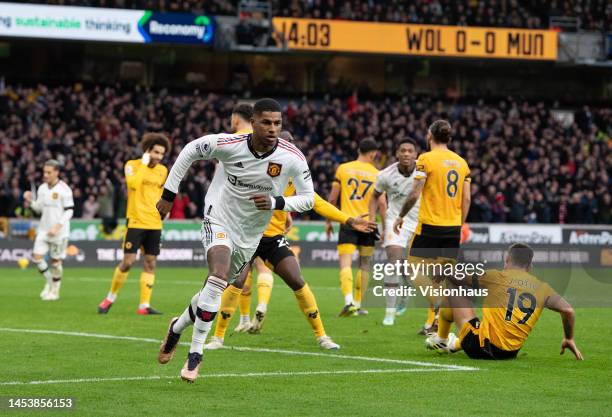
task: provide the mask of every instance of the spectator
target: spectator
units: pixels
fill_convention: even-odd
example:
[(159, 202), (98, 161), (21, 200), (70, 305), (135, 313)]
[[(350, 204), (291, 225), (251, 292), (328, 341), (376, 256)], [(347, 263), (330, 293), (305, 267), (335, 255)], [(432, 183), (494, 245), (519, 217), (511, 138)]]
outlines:
[(521, 223), (525, 222), (525, 203), (521, 194), (517, 193), (514, 197), (509, 213), (508, 220), (511, 223)]
[(190, 203), (189, 197), (182, 192), (179, 192), (176, 197), (173, 204), (170, 214), (170, 219), (183, 219), (187, 218), (188, 214), (188, 207)]
[(99, 204), (94, 195), (90, 194), (87, 199), (83, 205), (83, 210), (82, 219), (94, 219), (99, 209)]
[[(549, 106), (539, 102), (520, 101), (510, 98), (494, 103), (455, 100), (447, 101), (429, 97), (415, 96), (379, 101), (359, 99), (350, 103), (343, 97), (328, 96), (323, 100), (296, 100), (289, 103), (284, 122), (308, 160), (317, 193), (327, 195), (337, 165), (355, 157), (357, 141), (365, 137), (373, 137), (380, 141), (382, 153), (379, 163), (383, 166), (394, 162), (393, 149), (403, 137), (413, 137), (424, 149), (427, 127), (436, 118), (446, 118), (453, 124), (454, 136), (451, 146), (470, 164), (474, 196), (469, 221), (525, 222), (527, 216), (539, 222), (599, 222), (609, 218), (609, 191), (612, 187), (612, 149), (609, 144), (612, 133), (612, 109), (588, 106), (588, 128), (583, 129), (576, 123), (566, 126), (554, 118)], [(139, 156), (138, 142), (143, 132), (150, 130), (165, 131), (173, 140), (173, 147), (164, 163), (170, 166), (187, 141), (209, 132), (229, 131), (228, 116), (235, 103), (234, 98), (196, 91), (189, 95), (164, 90), (156, 92), (139, 87), (103, 86), (15, 87), (7, 85), (6, 112), (0, 112), (0, 213), (15, 204), (11, 190), (19, 189), (18, 194), (41, 182), (40, 165), (49, 157), (64, 158), (62, 177), (73, 188), (76, 218), (91, 215), (84, 207), (92, 193), (100, 206), (99, 216), (124, 217), (126, 192), (123, 168), (126, 161)], [(214, 173), (215, 165), (207, 160), (193, 164), (184, 182), (184, 194), (190, 202), (182, 209), (185, 217), (201, 216), (205, 191)], [(577, 205), (567, 203), (575, 193), (581, 193)], [(73, 109), (58, 113), (57, 108)]]
[(599, 203), (598, 208), (596, 219), (598, 224), (612, 224), (612, 197), (609, 193), (605, 193), (602, 197)]
[[(287, 16), (303, 18), (378, 21), (404, 23), (491, 26), (535, 28), (548, 28), (549, 16), (578, 17), (582, 29), (605, 31), (612, 31), (612, 7), (607, 0), (568, 0), (562, 2), (516, 0), (512, 1), (436, 0), (384, 0), (311, 1), (273, 0), (271, 3), (273, 16)], [(74, 0), (32, 0), (31, 3), (40, 3), (97, 7), (107, 7), (143, 9), (165, 12), (186, 12), (237, 16), (239, 0), (220, 0), (203, 2), (195, 0), (159, 0), (154, 2), (142, 0), (90, 0), (86, 2)]]
[(506, 211), (507, 209), (505, 205), (505, 196), (501, 193), (497, 193), (495, 196), (494, 201), (491, 206), (492, 221), (498, 223), (504, 223), (506, 220)]
[(74, 206), (73, 217), (76, 218), (82, 218), (83, 216), (83, 208), (85, 199), (80, 188), (76, 188), (74, 189), (73, 190), (73, 196)]
[(479, 192), (471, 205), (470, 210), (468, 221), (470, 222), (487, 223), (492, 221), (492, 217), (491, 206), (488, 201), (485, 195)]
[(107, 184), (100, 187), (98, 201), (99, 207), (96, 215), (102, 219), (103, 229), (105, 234), (111, 234), (117, 225), (117, 222), (114, 215), (114, 200), (112, 184), (107, 179)]

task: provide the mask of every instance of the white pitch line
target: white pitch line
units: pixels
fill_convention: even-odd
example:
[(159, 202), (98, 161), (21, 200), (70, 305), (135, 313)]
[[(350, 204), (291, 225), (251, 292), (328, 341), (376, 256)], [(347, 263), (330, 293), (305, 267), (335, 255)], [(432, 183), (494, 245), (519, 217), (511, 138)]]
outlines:
[[(232, 350), (245, 351), (260, 352), (277, 353), (291, 355), (330, 357), (340, 359), (345, 359), (365, 361), (411, 365), (434, 368), (438, 368), (450, 370), (454, 370), (475, 371), (480, 369), (478, 368), (448, 364), (441, 364), (429, 362), (408, 360), (384, 358), (360, 356), (315, 352), (294, 351), (290, 350), (276, 349), (229, 346), (224, 346), (224, 348)], [(190, 345), (189, 343), (185, 343), (185, 345)]]
[[(345, 359), (386, 363), (390, 363), (419, 366), (433, 368), (439, 368), (443, 370), (477, 371), (479, 368), (458, 365), (434, 363), (430, 362), (396, 359), (346, 355), (329, 353), (298, 351), (279, 349), (258, 348), (244, 347), (230, 347), (223, 347), (229, 350), (269, 353), (277, 353), (291, 355), (327, 357), (337, 359)], [(161, 343), (159, 339), (133, 337), (81, 332), (72, 332), (53, 330), (6, 328), (0, 328), (0, 331), (20, 333), (50, 334), (68, 336), (98, 338), (104, 339), (133, 341), (151, 343)], [(190, 346), (189, 342), (182, 342), (181, 345)]]
[[(198, 288), (202, 286), (204, 280), (195, 280), (191, 281), (187, 280), (167, 280), (159, 279), (156, 281), (156, 285), (175, 285), (173, 284), (192, 286)], [(74, 281), (79, 282), (99, 282), (108, 283), (110, 279), (104, 278), (100, 278), (90, 277), (84, 276), (86, 277), (65, 277), (65, 281), (72, 282)], [(311, 290), (322, 291), (330, 291), (339, 292), (341, 288), (337, 287), (317, 286), (310, 286)], [(139, 284), (139, 280), (128, 280), (125, 284)], [(32, 280), (40, 281), (40, 277), (31, 277)]]
[[(407, 373), (428, 372), (463, 371), (459, 369), (418, 368), (417, 368), (403, 368), (399, 369), (377, 369), (355, 370), (321, 371), (274, 372), (258, 372), (203, 374), (202, 379), (213, 378), (231, 378), (235, 377), (239, 378), (252, 377), (285, 377), (308, 376), (330, 375), (363, 374)], [(0, 382), (0, 386), (29, 385), (59, 384), (68, 383), (110, 382), (125, 381), (159, 380), (166, 379), (179, 379), (179, 376), (136, 376), (134, 377), (87, 378), (56, 380), (15, 381)]]

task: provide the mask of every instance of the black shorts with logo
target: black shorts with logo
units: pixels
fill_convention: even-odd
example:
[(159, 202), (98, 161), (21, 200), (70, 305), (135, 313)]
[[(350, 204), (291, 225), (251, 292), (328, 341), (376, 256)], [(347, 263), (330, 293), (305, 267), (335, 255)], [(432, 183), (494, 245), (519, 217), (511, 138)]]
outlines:
[(161, 230), (142, 229), (134, 228), (128, 228), (125, 237), (123, 247), (124, 253), (137, 253), (138, 249), (142, 248), (142, 252), (147, 255), (157, 256), (160, 254), (161, 240)]
[(374, 247), (377, 239), (375, 232), (365, 233), (357, 231), (351, 228), (341, 224), (338, 239), (338, 244), (352, 244), (358, 246), (369, 246)]
[(270, 264), (274, 269), (284, 258), (291, 256), (295, 256), (289, 247), (289, 244), (284, 235), (278, 235), (270, 237), (262, 237), (258, 246), (252, 258), (252, 262), (256, 257), (260, 257), (265, 262)]
[(465, 324), (469, 329), (462, 339), (461, 346), (467, 356), (473, 359), (481, 359), (496, 360), (513, 359), (517, 357), (519, 350), (512, 351), (508, 351), (501, 349), (490, 343), (488, 339), (485, 340), (484, 346), (480, 347), (479, 331), (481, 322), (478, 318), (474, 318)]
[(409, 255), (422, 258), (432, 258), (441, 257), (454, 259), (458, 259), (461, 236), (461, 226), (435, 226), (422, 224), (420, 234), (415, 235), (412, 242)]

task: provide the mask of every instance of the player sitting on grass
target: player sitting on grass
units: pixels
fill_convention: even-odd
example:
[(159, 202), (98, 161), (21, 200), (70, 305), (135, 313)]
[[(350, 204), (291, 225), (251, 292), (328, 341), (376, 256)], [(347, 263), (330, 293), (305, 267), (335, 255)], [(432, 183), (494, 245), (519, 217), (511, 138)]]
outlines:
[[(584, 358), (573, 340), (575, 315), (571, 305), (548, 285), (529, 273), (532, 267), (533, 249), (525, 244), (518, 243), (510, 246), (505, 258), (504, 270), (490, 270), (480, 277), (473, 276), (459, 281), (451, 277), (448, 287), (465, 286), (485, 288), (489, 291), (483, 303), (483, 317), (482, 322), (476, 315), (472, 302), (466, 297), (447, 297), (450, 308), (441, 309), (440, 320), (454, 322), (460, 331), (458, 339), (449, 338), (447, 334), (434, 334), (427, 338), (426, 346), (441, 353), (450, 353), (463, 349), (471, 359), (510, 359), (515, 358), (541, 315), (544, 307), (560, 313), (565, 334), (561, 344), (561, 355), (568, 347), (579, 361)], [(448, 329), (450, 325), (444, 327)]]

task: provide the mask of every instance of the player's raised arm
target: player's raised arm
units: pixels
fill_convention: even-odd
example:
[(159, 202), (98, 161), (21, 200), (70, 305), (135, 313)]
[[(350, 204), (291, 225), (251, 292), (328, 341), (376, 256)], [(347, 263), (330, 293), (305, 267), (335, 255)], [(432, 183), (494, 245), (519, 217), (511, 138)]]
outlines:
[(198, 160), (208, 160), (215, 157), (215, 151), (217, 147), (217, 135), (207, 135), (190, 142), (182, 149), (171, 169), (166, 179), (163, 192), (161, 198), (156, 207), (163, 219), (170, 212), (175, 197), (179, 190), (180, 183), (193, 163)]
[(141, 158), (141, 165), (136, 161), (128, 161), (125, 165), (124, 171), (126, 182), (126, 186), (131, 189), (137, 189), (140, 185), (144, 177), (145, 171), (144, 169), (138, 169), (142, 166), (147, 166), (150, 160), (150, 155), (145, 152)]
[(548, 297), (545, 304), (545, 307), (556, 312), (560, 313), (562, 319), (564, 334), (564, 338), (562, 342), (560, 354), (563, 354), (566, 348), (570, 349), (575, 356), (577, 360), (582, 360), (584, 359), (582, 354), (576, 345), (573, 338), (574, 334), (575, 312), (569, 302), (559, 295), (555, 294)]
[(32, 192), (27, 190), (24, 194), (24, 200), (30, 203), (30, 207), (34, 212), (39, 213), (40, 213), (42, 208), (41, 193), (41, 189), (42, 185), (38, 187), (36, 194), (36, 198), (34, 200), (33, 197), (34, 197)]

